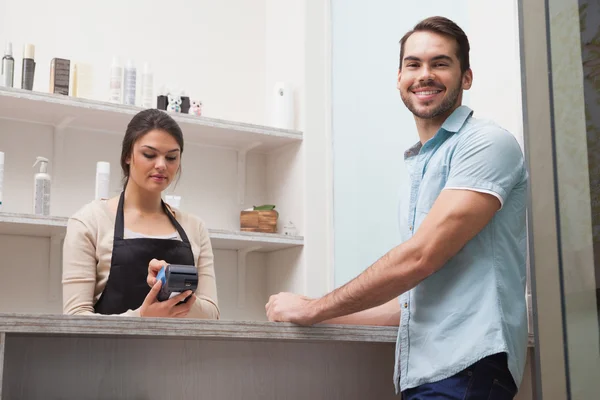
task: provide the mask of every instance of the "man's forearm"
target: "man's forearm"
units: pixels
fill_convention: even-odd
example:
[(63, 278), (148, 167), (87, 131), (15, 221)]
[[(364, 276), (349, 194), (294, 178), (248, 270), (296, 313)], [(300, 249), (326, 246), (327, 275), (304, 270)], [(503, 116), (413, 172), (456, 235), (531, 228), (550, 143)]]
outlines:
[(397, 327), (399, 325), (401, 313), (400, 305), (397, 298), (393, 298), (393, 299), (379, 306), (361, 311), (351, 314), (338, 317), (323, 321), (322, 323), (327, 324), (362, 325), (375, 326), (393, 326)]
[(356, 278), (325, 296), (315, 301), (316, 320), (319, 322), (354, 313), (381, 305), (409, 290), (431, 273), (424, 266), (423, 251), (416, 245), (408, 241), (396, 247), (390, 251)]

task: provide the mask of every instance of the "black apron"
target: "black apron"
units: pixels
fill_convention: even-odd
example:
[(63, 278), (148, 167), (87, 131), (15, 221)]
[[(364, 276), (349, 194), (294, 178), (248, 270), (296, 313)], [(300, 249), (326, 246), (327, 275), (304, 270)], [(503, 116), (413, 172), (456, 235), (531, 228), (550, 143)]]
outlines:
[(135, 310), (141, 306), (150, 290), (147, 280), (149, 262), (154, 258), (173, 264), (195, 265), (193, 253), (187, 235), (161, 199), (163, 209), (181, 237), (182, 240), (145, 238), (124, 239), (124, 190), (121, 194), (117, 210), (114, 232), (114, 238), (111, 263), (108, 280), (99, 300), (94, 307), (97, 314), (120, 314), (130, 309)]

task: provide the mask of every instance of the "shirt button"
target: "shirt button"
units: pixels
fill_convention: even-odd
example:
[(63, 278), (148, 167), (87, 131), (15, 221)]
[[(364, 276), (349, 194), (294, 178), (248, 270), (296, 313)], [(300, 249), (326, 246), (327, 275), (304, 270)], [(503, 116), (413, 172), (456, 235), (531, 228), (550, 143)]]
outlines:
[(409, 227), (410, 232), (411, 231), (413, 230), (413, 226), (411, 224)]
[(408, 307), (408, 303), (405, 302), (404, 304), (404, 308), (407, 308)]

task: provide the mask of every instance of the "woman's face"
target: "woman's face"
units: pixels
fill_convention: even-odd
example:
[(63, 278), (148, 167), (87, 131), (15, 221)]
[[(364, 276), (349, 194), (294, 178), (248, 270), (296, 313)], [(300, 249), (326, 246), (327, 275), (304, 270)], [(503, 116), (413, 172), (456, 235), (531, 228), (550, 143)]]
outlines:
[(142, 189), (154, 193), (160, 193), (165, 190), (176, 176), (180, 166), (181, 149), (174, 137), (168, 133), (162, 130), (154, 129), (139, 138), (134, 144), (130, 158), (126, 161), (129, 166), (129, 181), (134, 183)]

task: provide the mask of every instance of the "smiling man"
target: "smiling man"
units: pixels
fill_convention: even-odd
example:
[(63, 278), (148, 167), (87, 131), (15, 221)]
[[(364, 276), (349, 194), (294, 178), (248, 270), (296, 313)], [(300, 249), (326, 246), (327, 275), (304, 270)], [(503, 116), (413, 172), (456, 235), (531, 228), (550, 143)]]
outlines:
[(473, 76), (469, 63), (469, 44), (467, 36), (454, 22), (442, 17), (432, 17), (420, 22), (402, 38), (397, 86), (404, 104), (413, 113), (420, 141), (403, 154), (411, 179), (404, 191), (406, 198), (399, 206), (402, 242), (353, 280), (319, 299), (313, 299), (289, 293), (273, 294), (266, 306), (268, 320), (293, 322), (298, 324), (335, 323), (384, 325), (399, 324), (394, 381), (404, 400), (447, 399), (513, 399), (522, 380), (527, 344), (527, 318), (525, 300), (526, 262), (526, 229), (525, 220), (528, 176), (521, 149), (513, 135), (492, 122), (475, 119), (472, 110), (462, 105), (462, 93), (471, 87)]

